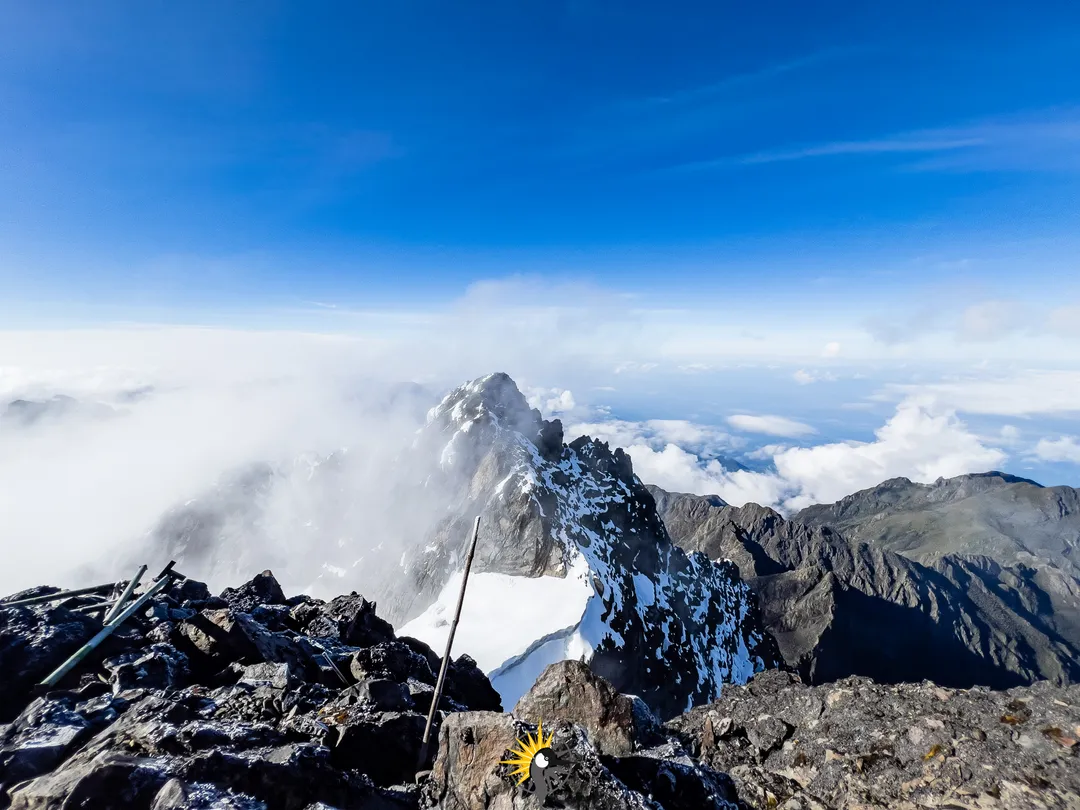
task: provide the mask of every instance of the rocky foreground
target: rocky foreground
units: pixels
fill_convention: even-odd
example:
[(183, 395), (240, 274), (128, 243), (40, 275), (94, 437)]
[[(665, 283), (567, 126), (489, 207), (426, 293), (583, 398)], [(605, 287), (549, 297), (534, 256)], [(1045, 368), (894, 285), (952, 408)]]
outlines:
[[(369, 602), (354, 593), (325, 602), (304, 596), (287, 599), (269, 571), (215, 597), (191, 579), (170, 587), (51, 691), (33, 686), (98, 630), (101, 623), (75, 610), (84, 600), (0, 610), (0, 806), (21, 810), (206, 810), (379, 810), (393, 808), (661, 808), (667, 810), (710, 808), (1080, 808), (1080, 688), (1041, 684), (1004, 691), (946, 689), (929, 683), (883, 686), (859, 677), (809, 688), (788, 672), (766, 671), (744, 686), (724, 686), (719, 700), (661, 724), (640, 699), (620, 694), (582, 662), (553, 663), (508, 715), (488, 681), (465, 654), (452, 661), (437, 741), (428, 762), (418, 763), (423, 725), (441, 660), (422, 642), (397, 636)], [(520, 787), (499, 760), (541, 721), (563, 766), (549, 775), (545, 802), (533, 778)], [(12, 598), (51, 592), (41, 587)]]

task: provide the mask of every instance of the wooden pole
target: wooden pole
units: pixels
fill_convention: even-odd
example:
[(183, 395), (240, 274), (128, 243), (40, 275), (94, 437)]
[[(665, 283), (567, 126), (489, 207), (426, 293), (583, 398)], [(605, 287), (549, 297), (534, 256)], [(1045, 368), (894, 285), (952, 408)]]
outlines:
[(467, 554), (459, 596), (454, 616), (449, 633), (426, 722), (417, 770), (421, 770), (426, 763), (432, 724), (440, 701), (450, 660), (452, 646), (459, 621), (470, 571), (477, 543), (480, 520), (479, 514), (474, 522), (472, 535)]

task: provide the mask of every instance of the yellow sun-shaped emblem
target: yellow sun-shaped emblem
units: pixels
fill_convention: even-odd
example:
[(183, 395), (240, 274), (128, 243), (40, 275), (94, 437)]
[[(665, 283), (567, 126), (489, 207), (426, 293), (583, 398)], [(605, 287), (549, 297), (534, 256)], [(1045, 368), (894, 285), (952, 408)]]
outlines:
[(518, 785), (522, 784), (530, 777), (530, 767), (536, 754), (543, 749), (550, 747), (554, 737), (552, 732), (545, 738), (541, 721), (537, 728), (537, 735), (535, 740), (530, 732), (525, 737), (517, 739), (515, 748), (509, 749), (514, 758), (500, 761), (500, 764), (506, 764), (516, 766), (515, 770), (511, 771), (510, 776), (519, 776)]

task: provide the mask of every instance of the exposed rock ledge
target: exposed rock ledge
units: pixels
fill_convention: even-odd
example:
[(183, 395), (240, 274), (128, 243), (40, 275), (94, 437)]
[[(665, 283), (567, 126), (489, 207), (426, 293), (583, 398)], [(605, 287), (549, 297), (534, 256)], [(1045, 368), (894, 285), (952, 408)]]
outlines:
[[(356, 593), (325, 602), (304, 597), (286, 598), (268, 571), (248, 583), (215, 596), (190, 580), (167, 591), (52, 691), (35, 694), (34, 684), (95, 632), (95, 622), (75, 611), (79, 598), (56, 606), (0, 607), (0, 803), (15, 810), (373, 810), (567, 807), (625, 810), (872, 808), (1079, 808), (1080, 799), (1080, 686), (1058, 687), (1045, 683), (1003, 691), (946, 689), (930, 683), (884, 686), (859, 677), (810, 688), (788, 673), (767, 670), (744, 686), (725, 686), (719, 699), (661, 725), (640, 699), (620, 694), (581, 662), (552, 664), (508, 715), (486, 678), (464, 654), (452, 663), (434, 761), (417, 781), (419, 742), (440, 658), (419, 641), (398, 637)], [(519, 787), (503, 763), (509, 748), (542, 721), (566, 767), (554, 774), (543, 806), (534, 779)]]

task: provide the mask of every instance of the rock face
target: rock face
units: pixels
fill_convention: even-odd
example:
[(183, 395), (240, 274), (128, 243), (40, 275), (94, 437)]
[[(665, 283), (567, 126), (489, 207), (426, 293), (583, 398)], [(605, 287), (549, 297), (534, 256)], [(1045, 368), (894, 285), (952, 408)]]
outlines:
[(708, 707), (699, 707), (667, 724), (701, 762), (734, 777), (743, 806), (754, 808), (900, 808), (943, 807), (988, 810), (992, 808), (1070, 808), (1080, 806), (1080, 686), (1056, 687), (1046, 682), (1004, 691), (946, 689), (929, 683), (885, 686), (857, 676), (814, 688), (804, 685), (794, 676), (776, 670), (758, 676), (746, 686), (726, 686), (720, 699)]
[[(292, 466), (255, 465), (224, 480), (209, 494), (170, 513), (154, 531), (151, 543), (177, 560), (180, 570), (232, 571), (265, 550), (324, 549), (334, 557), (280, 560), (301, 581), (332, 570), (379, 603), (383, 616), (402, 632), (441, 650), (457, 594), (455, 581), (463, 566), (463, 550), (475, 516), (482, 517), (467, 606), (484, 602), (484, 609), (462, 624), (462, 632), (482, 641), (472, 654), (508, 704), (517, 700), (549, 663), (565, 659), (583, 660), (621, 690), (638, 695), (665, 717), (715, 696), (723, 682), (740, 682), (780, 659), (774, 643), (762, 628), (753, 597), (734, 566), (687, 553), (671, 542), (648, 491), (634, 473), (627, 454), (585, 437), (566, 445), (560, 422), (542, 420), (506, 374), (493, 374), (455, 389), (429, 412), (425, 427), (409, 436), (410, 445), (380, 469), (382, 481), (364, 479), (384, 495), (379, 504), (400, 504), (389, 517), (354, 509), (348, 493), (356, 491), (357, 470), (373, 464), (345, 453), (299, 460)], [(296, 493), (287, 545), (265, 540), (268, 510), (281, 489)], [(536, 603), (509, 616), (520, 581), (526, 581)]]
[(999, 595), (1014, 614), (1036, 617), (1040, 632), (1060, 638), (1080, 650), (1080, 490), (1066, 486), (1048, 487), (1002, 473), (957, 476), (925, 486), (900, 477), (851, 495), (833, 504), (807, 507), (794, 517), (808, 526), (831, 526), (853, 541), (864, 542), (923, 563), (959, 583), (971, 582)]
[(812, 526), (829, 526), (853, 540), (871, 543), (925, 563), (948, 555), (992, 557), (1005, 567), (1017, 564), (1034, 565), (1052, 561), (1072, 576), (1080, 576), (1080, 490), (1065, 486), (1043, 487), (1032, 481), (998, 472), (944, 478), (926, 486), (900, 477), (848, 496), (833, 504), (808, 506), (793, 517), (800, 522)]
[[(325, 602), (307, 597), (287, 598), (271, 572), (265, 571), (247, 583), (213, 598), (203, 584), (188, 581), (164, 590), (52, 690), (35, 696), (33, 685), (96, 631), (94, 621), (60, 606), (0, 607), (0, 650), (3, 673), (0, 723), (0, 807), (28, 810), (71, 808), (230, 808), (300, 810), (319, 802), (341, 809), (415, 807), (416, 787), (391, 787), (414, 782), (424, 724), (441, 659), (416, 639), (400, 638), (375, 612), (375, 605), (355, 594)], [(498, 695), (466, 655), (451, 662), (442, 711), (501, 710)]]
[(553, 664), (547, 668), (530, 690), (518, 701), (512, 713), (517, 717), (530, 723), (559, 720), (575, 723), (585, 729), (593, 746), (601, 753), (612, 756), (626, 756), (633, 750), (635, 737), (635, 714), (633, 701), (620, 693), (581, 662), (566, 661)]
[[(476, 570), (482, 575), (577, 579), (584, 594), (578, 614), (561, 624), (512, 638), (502, 662), (488, 674), (504, 696), (519, 695), (553, 660), (581, 658), (619, 690), (639, 695), (658, 715), (669, 716), (715, 695), (723, 682), (743, 681), (778, 658), (773, 644), (761, 628), (753, 598), (732, 564), (712, 563), (701, 555), (687, 554), (671, 542), (648, 491), (634, 474), (627, 454), (585, 437), (565, 445), (559, 421), (545, 421), (529, 406), (510, 378), (497, 373), (454, 390), (433, 410), (419, 442), (441, 458), (438, 476), (457, 505), (455, 513), (405, 556), (406, 570), (413, 584), (412, 601), (400, 608), (409, 617), (444, 589), (472, 516), (481, 515)], [(490, 634), (503, 633), (498, 610), (490, 612)]]
[(551, 781), (550, 791), (542, 803), (532, 779), (519, 787), (508, 766), (499, 763), (519, 740), (538, 733), (538, 728), (507, 715), (468, 712), (449, 716), (440, 731), (438, 753), (432, 774), (422, 788), (421, 807), (449, 810), (520, 810), (543, 807), (567, 807), (611, 810), (736, 810), (734, 783), (724, 775), (690, 761), (681, 751), (677, 755), (674, 741), (668, 751), (619, 759), (600, 755), (581, 728), (562, 721), (544, 729), (553, 736), (551, 748), (566, 764)]
[(772, 510), (752, 504), (737, 509), (708, 498), (664, 492), (651, 487), (672, 537), (687, 550), (702, 552), (712, 559), (731, 559), (757, 595), (767, 627), (778, 642), (785, 661), (809, 682), (822, 683), (858, 673), (882, 682), (930, 680), (950, 686), (965, 687), (979, 684), (1000, 688), (1047, 679), (1061, 684), (1080, 680), (1080, 641), (1061, 632), (1055, 624), (1051, 599), (1032, 584), (1032, 577), (1019, 575), (986, 558), (944, 557), (929, 565), (908, 558), (873, 543), (853, 541), (831, 527), (786, 520)]

